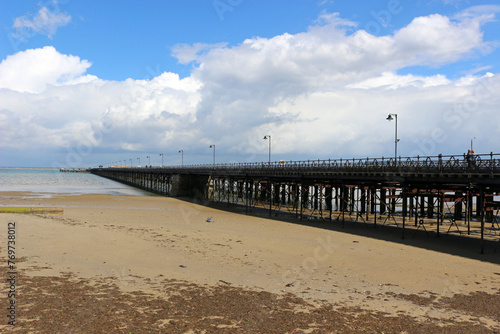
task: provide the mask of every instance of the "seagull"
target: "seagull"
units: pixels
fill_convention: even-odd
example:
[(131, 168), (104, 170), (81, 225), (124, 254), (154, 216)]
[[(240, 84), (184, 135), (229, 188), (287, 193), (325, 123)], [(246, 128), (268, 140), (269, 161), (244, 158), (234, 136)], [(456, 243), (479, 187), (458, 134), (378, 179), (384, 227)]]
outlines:
[(207, 217), (206, 222), (213, 222), (212, 217)]

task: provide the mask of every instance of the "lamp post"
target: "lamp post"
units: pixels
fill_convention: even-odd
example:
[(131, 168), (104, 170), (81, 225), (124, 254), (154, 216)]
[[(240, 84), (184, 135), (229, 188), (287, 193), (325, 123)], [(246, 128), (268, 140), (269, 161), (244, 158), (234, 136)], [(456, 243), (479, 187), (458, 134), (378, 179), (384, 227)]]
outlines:
[(265, 135), (263, 139), (266, 140), (268, 139), (269, 141), (269, 166), (271, 163), (271, 135)]
[(396, 164), (397, 162), (397, 147), (399, 140), (397, 134), (397, 114), (393, 114), (391, 112), (385, 120), (392, 121), (394, 118), (395, 122), (395, 159), (394, 163)]
[(216, 149), (215, 145), (211, 145), (208, 147), (213, 148), (213, 164), (215, 167), (215, 149)]
[(183, 150), (179, 150), (179, 153), (181, 153), (181, 164), (183, 167)]
[(150, 156), (147, 156), (148, 160), (148, 165), (151, 166), (150, 160)]
[(164, 154), (162, 153), (158, 154), (162, 157), (162, 162), (161, 167), (165, 166), (163, 164), (163, 158)]
[(128, 159), (130, 160), (131, 168), (132, 166), (132, 159)]
[(138, 167), (140, 167), (140, 157), (137, 158), (138, 162)]

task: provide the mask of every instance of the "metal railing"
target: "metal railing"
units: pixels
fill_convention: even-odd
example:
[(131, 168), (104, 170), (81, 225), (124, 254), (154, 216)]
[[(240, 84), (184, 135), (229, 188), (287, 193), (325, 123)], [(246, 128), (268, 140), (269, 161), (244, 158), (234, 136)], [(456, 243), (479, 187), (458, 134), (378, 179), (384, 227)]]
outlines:
[(406, 157), (392, 158), (375, 158), (327, 159), (292, 161), (257, 162), (245, 163), (202, 164), (155, 167), (143, 167), (129, 168), (134, 170), (155, 169), (189, 172), (235, 172), (274, 173), (278, 174), (289, 173), (308, 173), (357, 172), (394, 172), (433, 173), (500, 173), (500, 154), (488, 153), (490, 154), (478, 154), (470, 156), (464, 155), (447, 155)]

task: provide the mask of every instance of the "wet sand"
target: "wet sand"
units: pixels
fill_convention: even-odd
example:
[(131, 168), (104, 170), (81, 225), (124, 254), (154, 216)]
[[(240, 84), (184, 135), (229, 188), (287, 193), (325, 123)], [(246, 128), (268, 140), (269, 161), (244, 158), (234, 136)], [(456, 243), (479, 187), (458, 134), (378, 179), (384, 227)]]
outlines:
[[(47, 332), (78, 332), (257, 333), (405, 332), (409, 333), (464, 332), (500, 332), (500, 251), (479, 256), (474, 249), (467, 250), (473, 257), (453, 252), (441, 252), (401, 241), (384, 239), (364, 228), (361, 234), (354, 229), (329, 229), (296, 222), (249, 216), (199, 205), (173, 198), (93, 195), (46, 197), (20, 193), (0, 193), (0, 206), (62, 207), (65, 213), (57, 215), (0, 214), (4, 226), (11, 220), (16, 222), (19, 305), (17, 323), (13, 328), (1, 323), (0, 328)], [(0, 233), (0, 248), (5, 259), (7, 240), (5, 226)], [(0, 302), (8, 303), (5, 293)], [(101, 320), (90, 320), (90, 314)]]

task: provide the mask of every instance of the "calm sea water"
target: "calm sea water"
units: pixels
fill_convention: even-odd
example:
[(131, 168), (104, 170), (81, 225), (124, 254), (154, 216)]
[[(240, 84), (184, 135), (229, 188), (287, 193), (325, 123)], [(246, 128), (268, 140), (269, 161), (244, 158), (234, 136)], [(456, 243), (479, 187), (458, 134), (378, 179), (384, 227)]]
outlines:
[(85, 194), (103, 194), (122, 195), (149, 196), (153, 194), (120, 183), (110, 180), (88, 173), (61, 173), (59, 169), (37, 168), (0, 168), (0, 191), (18, 191), (39, 193), (49, 197), (52, 194), (70, 194), (74, 195)]

